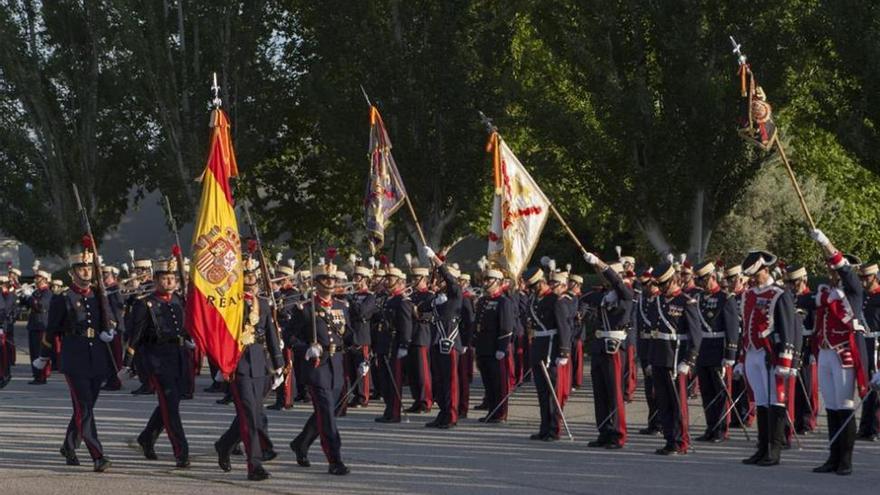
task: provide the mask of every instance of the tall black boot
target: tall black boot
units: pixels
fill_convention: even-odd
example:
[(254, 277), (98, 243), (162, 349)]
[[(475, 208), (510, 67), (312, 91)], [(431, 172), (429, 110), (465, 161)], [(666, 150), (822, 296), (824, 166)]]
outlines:
[(758, 436), (758, 449), (751, 457), (742, 460), (742, 463), (747, 464), (755, 464), (767, 455), (768, 437), (768, 408), (763, 406), (758, 406), (756, 409)]
[(836, 472), (839, 475), (850, 475), (852, 472), (852, 456), (857, 433), (857, 428), (855, 418), (850, 418), (851, 410), (838, 410), (838, 418), (841, 423), (846, 422), (843, 432), (838, 438), (837, 443), (837, 448), (839, 457), (839, 461)]
[[(830, 447), (829, 457), (824, 464), (813, 469), (813, 472), (820, 473), (827, 473), (836, 471), (839, 463), (840, 453), (838, 446), (840, 442), (838, 438)], [(830, 442), (832, 437), (838, 430), (840, 426), (840, 419), (837, 410), (826, 409), (828, 420), (828, 437)]]
[(787, 413), (785, 406), (770, 406), (768, 413), (770, 429), (768, 433), (769, 446), (765, 457), (756, 463), (760, 466), (772, 466), (780, 463), (781, 452), (785, 439), (785, 429), (786, 421), (785, 416)]

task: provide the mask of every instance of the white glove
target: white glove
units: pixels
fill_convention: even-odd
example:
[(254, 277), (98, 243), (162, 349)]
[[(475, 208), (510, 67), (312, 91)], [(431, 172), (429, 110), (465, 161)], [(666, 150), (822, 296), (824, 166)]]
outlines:
[(775, 376), (780, 377), (786, 377), (790, 376), (792, 370), (788, 367), (774, 366), (774, 372)]
[(468, 347), (467, 346), (463, 346), (461, 353), (463, 355), (467, 353), (468, 349)]
[(651, 365), (647, 365), (644, 370), (645, 376), (652, 376), (652, 367)]
[(196, 348), (196, 344), (190, 339), (186, 339), (185, 341), (185, 345), (187, 349), (191, 350), (195, 350)]
[(283, 337), (282, 339), (279, 339), (279, 348), (282, 352), (285, 348), (285, 345)]
[(809, 232), (810, 238), (819, 244), (819, 245), (823, 246), (827, 246), (831, 242), (828, 238), (821, 230), (817, 229), (813, 229)]
[(496, 351), (495, 354), (495, 358), (500, 361), (500, 360), (504, 359), (504, 358), (506, 354), (502, 351)]
[(583, 259), (589, 264), (591, 265), (595, 265), (599, 260), (597, 256), (592, 253), (588, 252), (583, 255)]
[(0, 330), (0, 336), (5, 335), (5, 330), (1, 329)]
[(361, 362), (358, 368), (358, 371), (361, 376), (365, 376), (369, 373), (370, 367), (368, 363), (366, 362)]
[(121, 382), (134, 376), (134, 372), (131, 368), (127, 366), (122, 366), (117, 373), (117, 377)]
[(791, 367), (789, 371), (789, 375), (788, 376), (793, 378), (797, 377), (798, 373), (798, 369), (795, 367)]
[(722, 366), (724, 368), (730, 368), (734, 367), (736, 363), (735, 362), (734, 360), (729, 360), (725, 359), (724, 361), (723, 359)]
[(405, 358), (408, 354), (408, 350), (405, 348), (399, 348), (397, 352), (397, 358), (400, 359)]
[(737, 363), (733, 368), (733, 376), (738, 379), (742, 377), (744, 373), (744, 367), (742, 363)]
[(115, 330), (112, 330), (108, 331), (104, 331), (100, 332), (99, 337), (100, 340), (106, 343), (108, 343), (112, 342), (115, 336)]
[(34, 292), (34, 290), (32, 286), (25, 286), (22, 291), (22, 295), (25, 297), (30, 297)]
[(279, 368), (280, 369), (275, 370), (272, 388), (273, 391), (283, 384), (285, 380), (283, 374), (283, 369)]
[(880, 371), (876, 371), (878, 372), (875, 372), (870, 382), (870, 386), (873, 390), (877, 390), (880, 391)]
[(568, 364), (569, 360), (567, 357), (559, 357), (555, 360), (555, 365), (556, 363), (557, 367), (562, 366), (564, 366)]
[(727, 368), (726, 366), (722, 366), (721, 368), (720, 377), (722, 381), (724, 381), (726, 377), (727, 372)]
[(305, 354), (305, 360), (317, 359), (321, 356), (323, 351), (320, 345), (313, 345), (308, 348)]
[(37, 369), (41, 370), (45, 368), (49, 362), (49, 358), (45, 357), (39, 357), (33, 361), (32, 366)]
[(214, 381), (221, 383), (227, 381), (226, 378), (221, 371), (218, 370), (214, 376)]
[(434, 307), (436, 307), (446, 303), (448, 299), (447, 295), (444, 293), (440, 293), (434, 298), (432, 303)]
[(688, 363), (683, 361), (683, 362), (679, 363), (677, 367), (677, 373), (680, 375), (688, 375), (691, 369), (691, 367)]
[(428, 260), (433, 260), (436, 256), (436, 254), (433, 249), (426, 245), (426, 246), (423, 247), (423, 252), (426, 258), (430, 259)]

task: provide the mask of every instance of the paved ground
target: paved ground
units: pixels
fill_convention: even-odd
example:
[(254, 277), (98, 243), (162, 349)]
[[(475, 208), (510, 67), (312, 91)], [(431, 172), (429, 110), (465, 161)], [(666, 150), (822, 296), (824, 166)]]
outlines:
[[(662, 438), (633, 435), (624, 451), (590, 450), (585, 444), (596, 435), (591, 401), (586, 391), (576, 391), (567, 409), (575, 440), (548, 444), (527, 439), (537, 428), (537, 405), (533, 389), (527, 385), (513, 398), (510, 419), (507, 425), (482, 425), (474, 419), (463, 419), (458, 428), (444, 432), (422, 427), (428, 415), (410, 416), (410, 423), (379, 425), (372, 420), (380, 411), (379, 404), (352, 411), (340, 421), (344, 457), (353, 474), (342, 478), (329, 476), (318, 444), (311, 449), (312, 468), (299, 468), (287, 446), (309, 415), (308, 406), (298, 404), (291, 412), (269, 411), (271, 435), (281, 456), (266, 465), (273, 478), (260, 483), (247, 482), (243, 457), (233, 457), (233, 471), (227, 474), (218, 469), (211, 445), (233, 419), (233, 407), (214, 404), (217, 395), (200, 393), (181, 406), (193, 461), (191, 469), (175, 470), (168, 439), (162, 437), (157, 447), (159, 461), (144, 461), (134, 440), (155, 406), (155, 397), (133, 396), (126, 391), (103, 393), (96, 413), (100, 437), (114, 466), (102, 476), (91, 472), (90, 465), (67, 467), (58, 452), (71, 411), (67, 388), (56, 374), (46, 386), (28, 386), (27, 357), (20, 353), (12, 384), (0, 392), (0, 476), (5, 494), (152, 493), (165, 495), (189, 493), (303, 493), (431, 493), (528, 494), (541, 493), (592, 494), (637, 493), (744, 493), (777, 486), (796, 494), (875, 493), (880, 482), (880, 444), (857, 443), (853, 477), (812, 474), (810, 469), (824, 460), (824, 433), (803, 439), (803, 450), (785, 451), (782, 465), (774, 468), (745, 467), (738, 461), (753, 451), (740, 430), (733, 433), (731, 441), (718, 445), (696, 445), (697, 451), (679, 459), (655, 456), (652, 450), (663, 445)], [(626, 407), (631, 432), (644, 426), (647, 410), (642, 396)], [(696, 401), (691, 401), (692, 422), (703, 426)], [(479, 383), (475, 383), (472, 395), (479, 402)], [(199, 391), (207, 385), (207, 376), (199, 378)], [(26, 342), (25, 335), (19, 330), (17, 342)], [(80, 450), (80, 460), (87, 460), (87, 450)]]

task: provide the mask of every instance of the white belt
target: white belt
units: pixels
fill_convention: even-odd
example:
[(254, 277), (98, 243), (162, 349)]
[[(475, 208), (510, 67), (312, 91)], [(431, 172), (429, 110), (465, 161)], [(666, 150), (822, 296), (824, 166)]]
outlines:
[(702, 337), (702, 338), (707, 339), (724, 338), (726, 333), (722, 332), (703, 332)]
[(614, 331), (600, 331), (595, 331), (595, 336), (597, 339), (604, 338), (619, 340), (625, 340), (627, 336), (625, 331), (620, 330)]
[(671, 341), (683, 341), (688, 340), (688, 335), (675, 335), (667, 333), (663, 333), (658, 331), (652, 331), (652, 339)]
[(546, 337), (553, 336), (557, 334), (557, 330), (555, 329), (551, 329), (549, 330), (545, 330), (535, 331), (533, 335), (535, 337)]

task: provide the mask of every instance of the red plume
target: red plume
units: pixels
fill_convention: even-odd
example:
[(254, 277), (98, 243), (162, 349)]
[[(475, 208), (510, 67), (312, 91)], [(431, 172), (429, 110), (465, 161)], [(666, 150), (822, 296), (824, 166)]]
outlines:
[(386, 255), (380, 255), (380, 258), (379, 256), (381, 266), (387, 266), (388, 264), (388, 259)]
[(6, 264), (7, 268), (11, 268), (13, 265), (12, 261), (7, 261)]
[(247, 244), (247, 251), (252, 254), (257, 251), (257, 243), (255, 239), (248, 239)]
[(684, 268), (692, 268), (692, 266), (689, 260), (687, 260), (683, 262), (682, 265)]
[(777, 264), (780, 269), (784, 271), (786, 269), (787, 263), (783, 260), (780, 259)]
[(331, 247), (326, 250), (326, 257), (328, 262), (332, 262), (332, 261), (337, 255), (337, 248), (333, 247)]
[(716, 264), (716, 267), (721, 268), (723, 268), (725, 265), (722, 259), (718, 258), (715, 264)]
[(94, 245), (92, 238), (88, 235), (84, 235), (82, 238), (81, 242), (84, 249), (93, 249)]
[(179, 245), (175, 244), (172, 246), (171, 253), (172, 251), (172, 256), (177, 257), (181, 256), (181, 249)]
[(446, 260), (446, 256), (443, 254), (437, 254), (437, 257), (440, 261), (445, 262)]

